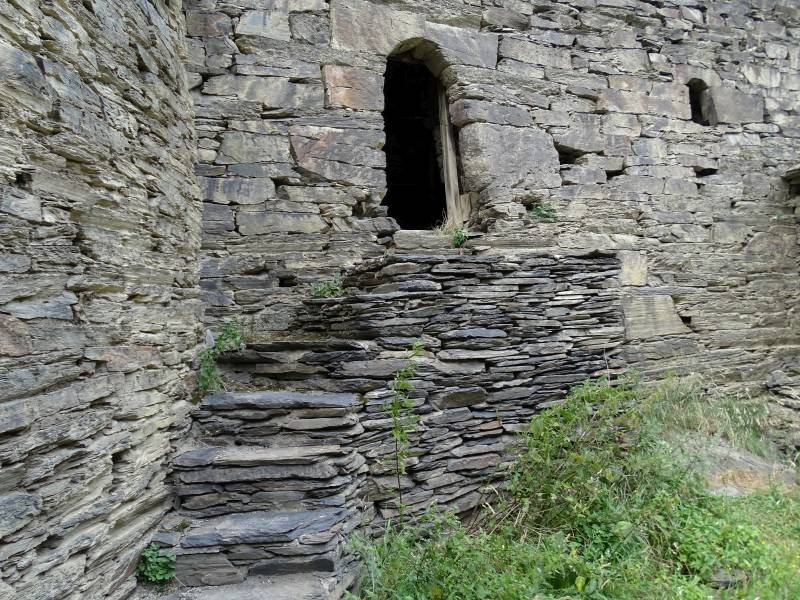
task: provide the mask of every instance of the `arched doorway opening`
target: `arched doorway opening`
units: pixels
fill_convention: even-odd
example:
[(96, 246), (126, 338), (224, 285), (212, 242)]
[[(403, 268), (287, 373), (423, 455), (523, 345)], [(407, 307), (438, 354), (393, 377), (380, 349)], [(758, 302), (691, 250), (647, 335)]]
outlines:
[(469, 216), (460, 206), (456, 133), (450, 122), (445, 91), (440, 81), (431, 71), (424, 60), (419, 60), (419, 46), (414, 50), (388, 57), (384, 86), (385, 103), (384, 114), (387, 191), (383, 203), (402, 229), (431, 229), (441, 225), (461, 226)]

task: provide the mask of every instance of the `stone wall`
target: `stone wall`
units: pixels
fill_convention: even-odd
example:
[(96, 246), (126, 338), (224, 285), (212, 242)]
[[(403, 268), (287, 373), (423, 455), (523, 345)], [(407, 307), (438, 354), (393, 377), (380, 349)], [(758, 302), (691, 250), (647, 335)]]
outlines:
[[(481, 497), (480, 488), (498, 475), (498, 467), (506, 461), (514, 433), (525, 428), (536, 411), (563, 398), (570, 387), (590, 377), (619, 372), (618, 351), (624, 336), (619, 302), (619, 261), (610, 253), (577, 252), (565, 257), (543, 253), (499, 259), (493, 256), (394, 255), (362, 263), (345, 278), (346, 298), (308, 300), (285, 338), (250, 343), (246, 350), (228, 355), (227, 375), (241, 389), (276, 389), (362, 395), (363, 402), (352, 415), (274, 411), (259, 419), (253, 411), (221, 412), (213, 401), (196, 415), (201, 430), (245, 444), (284, 445), (286, 439), (304, 436), (303, 445), (319, 444), (328, 438), (348, 449), (355, 448), (368, 464), (366, 487), (359, 495), (376, 506), (382, 519), (396, 516), (397, 491), (392, 469), (392, 423), (387, 413), (394, 374), (411, 362), (410, 346), (421, 341), (426, 349), (415, 361), (413, 410), (421, 418), (410, 437), (411, 461), (403, 482), (404, 502), (412, 514), (435, 502), (462, 512), (475, 507)], [(215, 488), (206, 490), (208, 500), (196, 498), (207, 511), (237, 511), (237, 505)], [(258, 503), (250, 502), (250, 511), (259, 509)], [(231, 394), (230, 403), (243, 397)]]
[[(205, 220), (202, 282), (211, 322), (236, 313), (253, 317), (256, 331), (286, 331), (312, 283), (382, 252), (440, 251), (448, 242), (435, 234), (397, 232), (379, 202), (385, 191), (382, 119), (382, 86), (387, 54), (412, 47), (446, 86), (451, 120), (458, 129), (462, 191), (474, 197), (470, 245), (475, 253), (511, 254), (531, 248), (615, 250), (621, 258), (628, 362), (652, 373), (699, 368), (730, 384), (761, 384), (772, 370), (795, 368), (798, 351), (798, 289), (797, 200), (780, 177), (798, 158), (800, 131), (797, 97), (800, 87), (800, 9), (793, 0), (759, 1), (522, 0), (369, 2), (365, 0), (295, 1), (194, 0), (186, 5), (191, 54), (189, 67), (197, 115)], [(693, 122), (688, 83), (709, 88), (701, 94), (708, 125)], [(541, 201), (551, 204), (559, 217), (553, 223), (530, 218), (526, 208)]]
[(183, 61), (183, 17), (178, 3), (161, 0), (17, 0), (0, 4), (0, 279), (0, 598), (74, 600), (126, 597), (135, 583), (131, 575), (140, 551), (171, 501), (164, 461), (187, 411), (185, 379), (198, 337), (197, 251), (199, 247), (200, 207), (192, 171), (196, 152)]
[[(419, 509), (434, 496), (465, 509), (475, 501), (476, 488), (500, 461), (509, 433), (576, 380), (625, 363), (656, 374), (675, 369), (706, 371), (724, 383), (758, 385), (772, 372), (771, 387), (783, 391), (798, 378), (798, 197), (781, 177), (796, 162), (800, 147), (800, 8), (794, 0), (720, 2), (708, 0), (399, 0), (185, 0), (0, 0), (0, 278), (0, 594), (0, 598), (92, 598), (127, 596), (135, 557), (171, 501), (164, 462), (174, 440), (185, 433), (186, 391), (200, 330), (201, 301), (197, 275), (201, 222), (197, 182), (203, 199), (201, 286), (209, 323), (244, 314), (257, 340), (230, 371), (240, 385), (364, 393), (355, 442), (370, 464), (371, 497), (385, 516), (394, 511), (379, 462), (388, 427), (382, 410), (391, 373), (405, 361), (408, 340), (421, 336), (429, 346), (419, 375), (420, 457), (409, 473), (410, 498)], [(388, 54), (412, 50), (446, 86), (450, 118), (457, 129), (461, 191), (473, 200), (468, 248), (453, 250), (445, 233), (399, 231), (384, 209), (383, 75)], [(352, 296), (309, 302), (310, 285), (347, 270)], [(689, 83), (696, 87), (708, 125), (693, 121)], [(543, 202), (555, 207), (556, 221), (536, 220), (527, 209)]]

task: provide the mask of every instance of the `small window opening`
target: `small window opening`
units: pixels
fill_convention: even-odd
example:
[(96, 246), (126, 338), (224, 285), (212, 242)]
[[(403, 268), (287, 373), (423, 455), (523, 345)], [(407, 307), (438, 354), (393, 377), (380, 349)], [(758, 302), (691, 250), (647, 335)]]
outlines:
[(23, 171), (15, 173), (15, 181), (14, 183), (16, 187), (23, 189), (27, 191), (32, 191), (33, 177), (32, 173)]
[(695, 167), (695, 172), (697, 177), (701, 178), (710, 176), (716, 174), (719, 169), (710, 167), (704, 168)]
[(709, 121), (704, 106), (703, 98), (705, 90), (709, 87), (704, 82), (698, 79), (693, 79), (687, 83), (689, 90), (689, 97), (691, 109), (691, 118), (693, 122), (703, 125), (709, 125)]
[(559, 157), (559, 161), (561, 165), (571, 165), (576, 164), (577, 159), (581, 156), (581, 153), (572, 149), (563, 147), (556, 144), (556, 149)]
[(450, 120), (446, 91), (427, 65), (439, 64), (433, 46), (423, 41), (407, 52), (388, 58), (385, 79), (385, 102), (384, 117), (386, 136), (385, 152), (387, 159), (387, 193), (383, 203), (388, 209), (388, 214), (404, 229), (430, 229), (440, 225), (451, 227), (462, 227), (470, 219), (471, 195), (460, 193), (458, 150), (456, 131)]

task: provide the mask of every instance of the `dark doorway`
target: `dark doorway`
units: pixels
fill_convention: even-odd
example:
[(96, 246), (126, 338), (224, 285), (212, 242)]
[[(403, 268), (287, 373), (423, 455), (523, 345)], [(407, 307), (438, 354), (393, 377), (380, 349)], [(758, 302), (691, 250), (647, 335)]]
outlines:
[(708, 125), (709, 121), (705, 112), (703, 104), (703, 94), (708, 86), (702, 81), (698, 79), (693, 79), (688, 82), (690, 103), (693, 122), (703, 125)]
[(383, 203), (387, 206), (389, 216), (394, 218), (402, 229), (430, 229), (442, 223), (446, 209), (445, 190), (440, 163), (437, 131), (439, 126), (438, 103), (439, 83), (424, 64), (401, 57), (395, 57), (388, 60), (385, 78), (385, 99), (384, 120), (386, 136), (385, 150), (386, 155), (387, 193)]

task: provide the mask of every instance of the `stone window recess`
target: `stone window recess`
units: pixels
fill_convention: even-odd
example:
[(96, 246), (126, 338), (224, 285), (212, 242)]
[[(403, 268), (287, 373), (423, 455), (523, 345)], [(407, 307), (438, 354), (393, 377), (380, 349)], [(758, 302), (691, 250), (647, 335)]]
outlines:
[(446, 91), (437, 76), (437, 62), (430, 60), (434, 51), (424, 42), (420, 42), (410, 49), (405, 48), (387, 58), (384, 90), (385, 98), (384, 121), (386, 134), (387, 192), (384, 201), (390, 217), (394, 218), (402, 229), (430, 229), (438, 226), (459, 227), (469, 220), (470, 200), (468, 194), (460, 194), (458, 147), (456, 132), (450, 120)]
[[(788, 183), (790, 197), (795, 198), (800, 197), (800, 162), (788, 170), (784, 176), (784, 180)], [(800, 211), (800, 205), (796, 210)]]
[(691, 118), (693, 122), (703, 125), (709, 125), (709, 115), (711, 112), (711, 108), (709, 104), (710, 98), (706, 91), (708, 87), (706, 83), (699, 79), (692, 79), (687, 84), (689, 91), (689, 97), (691, 109)]

